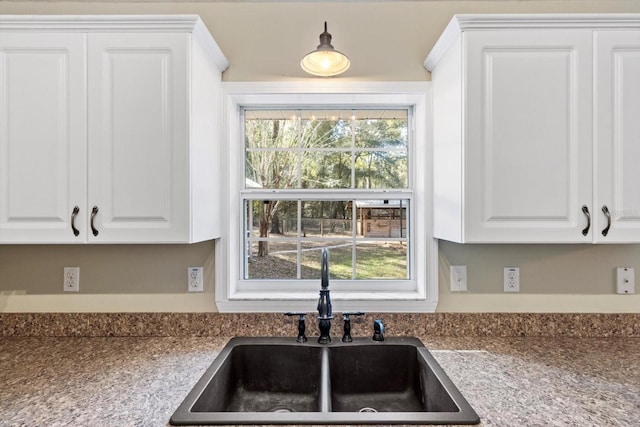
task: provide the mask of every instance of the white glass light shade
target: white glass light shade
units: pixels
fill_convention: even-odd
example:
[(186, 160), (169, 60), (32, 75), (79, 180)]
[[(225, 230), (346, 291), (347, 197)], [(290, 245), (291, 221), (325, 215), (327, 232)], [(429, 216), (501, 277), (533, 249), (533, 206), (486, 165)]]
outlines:
[(348, 70), (350, 66), (350, 61), (345, 55), (335, 49), (331, 44), (331, 36), (327, 31), (327, 23), (325, 22), (324, 32), (320, 36), (320, 44), (317, 49), (311, 52), (304, 57), (300, 64), (303, 70), (308, 73), (317, 76), (328, 77), (338, 75)]
[(350, 61), (345, 55), (337, 51), (331, 50), (323, 51), (317, 50), (306, 55), (302, 60), (300, 64), (303, 70), (312, 75), (327, 77), (340, 74), (348, 70), (350, 66)]

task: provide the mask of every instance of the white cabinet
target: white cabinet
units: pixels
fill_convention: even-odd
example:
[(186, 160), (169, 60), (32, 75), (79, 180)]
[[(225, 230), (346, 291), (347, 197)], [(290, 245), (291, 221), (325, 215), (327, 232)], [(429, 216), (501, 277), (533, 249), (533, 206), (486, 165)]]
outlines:
[(219, 205), (219, 166), (220, 76), (228, 64), (198, 16), (21, 17), (3, 16), (0, 20), (0, 223), (0, 243), (182, 243), (206, 240), (220, 236)]
[(72, 210), (77, 205), (86, 210), (86, 130), (87, 126), (86, 87), (86, 38), (80, 34), (48, 33), (6, 33), (0, 32), (0, 242), (71, 242), (75, 240), (70, 225)]
[(593, 206), (595, 210), (600, 210), (603, 206), (607, 206), (611, 220), (611, 225), (606, 236), (600, 231), (608, 228), (608, 218), (601, 214), (596, 216), (596, 233), (593, 238), (598, 241), (640, 242), (640, 29), (621, 31), (595, 31), (595, 118), (594, 123), (596, 147), (596, 160), (594, 176), (594, 197), (598, 204)]
[[(640, 17), (631, 15), (598, 16), (540, 15), (465, 15), (455, 17), (426, 60), (424, 65), (432, 72), (434, 113), (434, 237), (458, 242), (487, 243), (627, 242), (640, 240), (640, 195), (635, 191), (640, 173), (629, 166), (639, 161), (637, 124), (627, 119), (639, 113), (640, 97), (631, 95), (638, 87), (638, 39), (627, 26), (640, 26)], [(612, 101), (603, 100), (615, 85), (614, 71), (606, 75), (603, 69), (615, 67), (612, 51), (601, 44), (605, 34), (618, 34), (626, 39), (625, 74), (623, 93), (626, 101), (619, 110), (612, 110)], [(602, 129), (612, 120), (607, 113), (627, 122), (617, 145), (626, 152), (615, 154), (614, 144), (601, 141), (604, 132), (611, 138), (615, 131)], [(602, 234), (610, 217), (611, 225), (606, 236)], [(625, 30), (610, 31), (622, 25)]]

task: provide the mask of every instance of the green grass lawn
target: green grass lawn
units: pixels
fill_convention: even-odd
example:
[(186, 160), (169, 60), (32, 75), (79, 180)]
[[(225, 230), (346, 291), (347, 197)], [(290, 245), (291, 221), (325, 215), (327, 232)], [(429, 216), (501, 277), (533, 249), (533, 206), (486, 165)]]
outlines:
[[(366, 243), (357, 242), (355, 259), (356, 279), (407, 279), (407, 263), (406, 246), (396, 242), (378, 242)], [(283, 253), (273, 249), (268, 257), (253, 257), (250, 266), (250, 279), (296, 279), (296, 269), (297, 253), (289, 251)], [(323, 241), (323, 245), (329, 247), (330, 263), (330, 279), (352, 279), (353, 270), (352, 251), (352, 246), (343, 242), (328, 243)], [(320, 279), (321, 246), (316, 245), (303, 247), (303, 249), (310, 249), (314, 246), (316, 250), (303, 250), (301, 261), (302, 279)]]

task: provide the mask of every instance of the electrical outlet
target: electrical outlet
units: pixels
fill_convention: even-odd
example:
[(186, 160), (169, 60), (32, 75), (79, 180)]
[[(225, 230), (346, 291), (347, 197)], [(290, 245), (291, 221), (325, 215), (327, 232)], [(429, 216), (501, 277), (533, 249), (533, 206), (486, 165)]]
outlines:
[(64, 267), (63, 287), (63, 291), (68, 292), (79, 292), (80, 268), (78, 267)]
[(618, 294), (634, 294), (635, 292), (634, 268), (626, 267), (618, 267), (617, 270), (616, 290)]
[(467, 292), (467, 269), (466, 264), (462, 266), (450, 266), (450, 288), (452, 292)]
[(188, 292), (203, 292), (203, 267), (188, 267)]
[(504, 267), (504, 292), (519, 292), (519, 267)]

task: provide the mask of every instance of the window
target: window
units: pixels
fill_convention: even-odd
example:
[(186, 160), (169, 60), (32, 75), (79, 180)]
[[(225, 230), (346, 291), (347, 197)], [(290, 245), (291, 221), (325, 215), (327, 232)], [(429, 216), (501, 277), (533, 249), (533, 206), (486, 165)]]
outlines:
[(433, 311), (437, 302), (436, 244), (431, 237), (430, 194), (430, 142), (427, 136), (427, 83), (389, 84), (239, 84), (225, 83), (227, 132), (224, 142), (228, 151), (223, 163), (228, 168), (229, 186), (225, 200), (230, 227), (217, 246), (216, 297), (220, 311), (250, 311), (313, 310), (318, 296), (320, 272), (320, 249), (329, 248), (332, 299), (335, 311), (350, 309), (388, 311)]
[[(333, 109), (265, 110), (243, 109), (245, 150), (245, 189), (241, 192), (244, 220), (243, 280), (277, 279), (281, 280), (320, 279), (320, 250), (325, 247), (331, 252), (332, 279), (345, 280), (402, 280), (411, 278), (409, 229), (408, 214), (412, 198), (408, 181), (409, 109), (388, 110)], [(379, 190), (385, 190), (382, 198)]]

